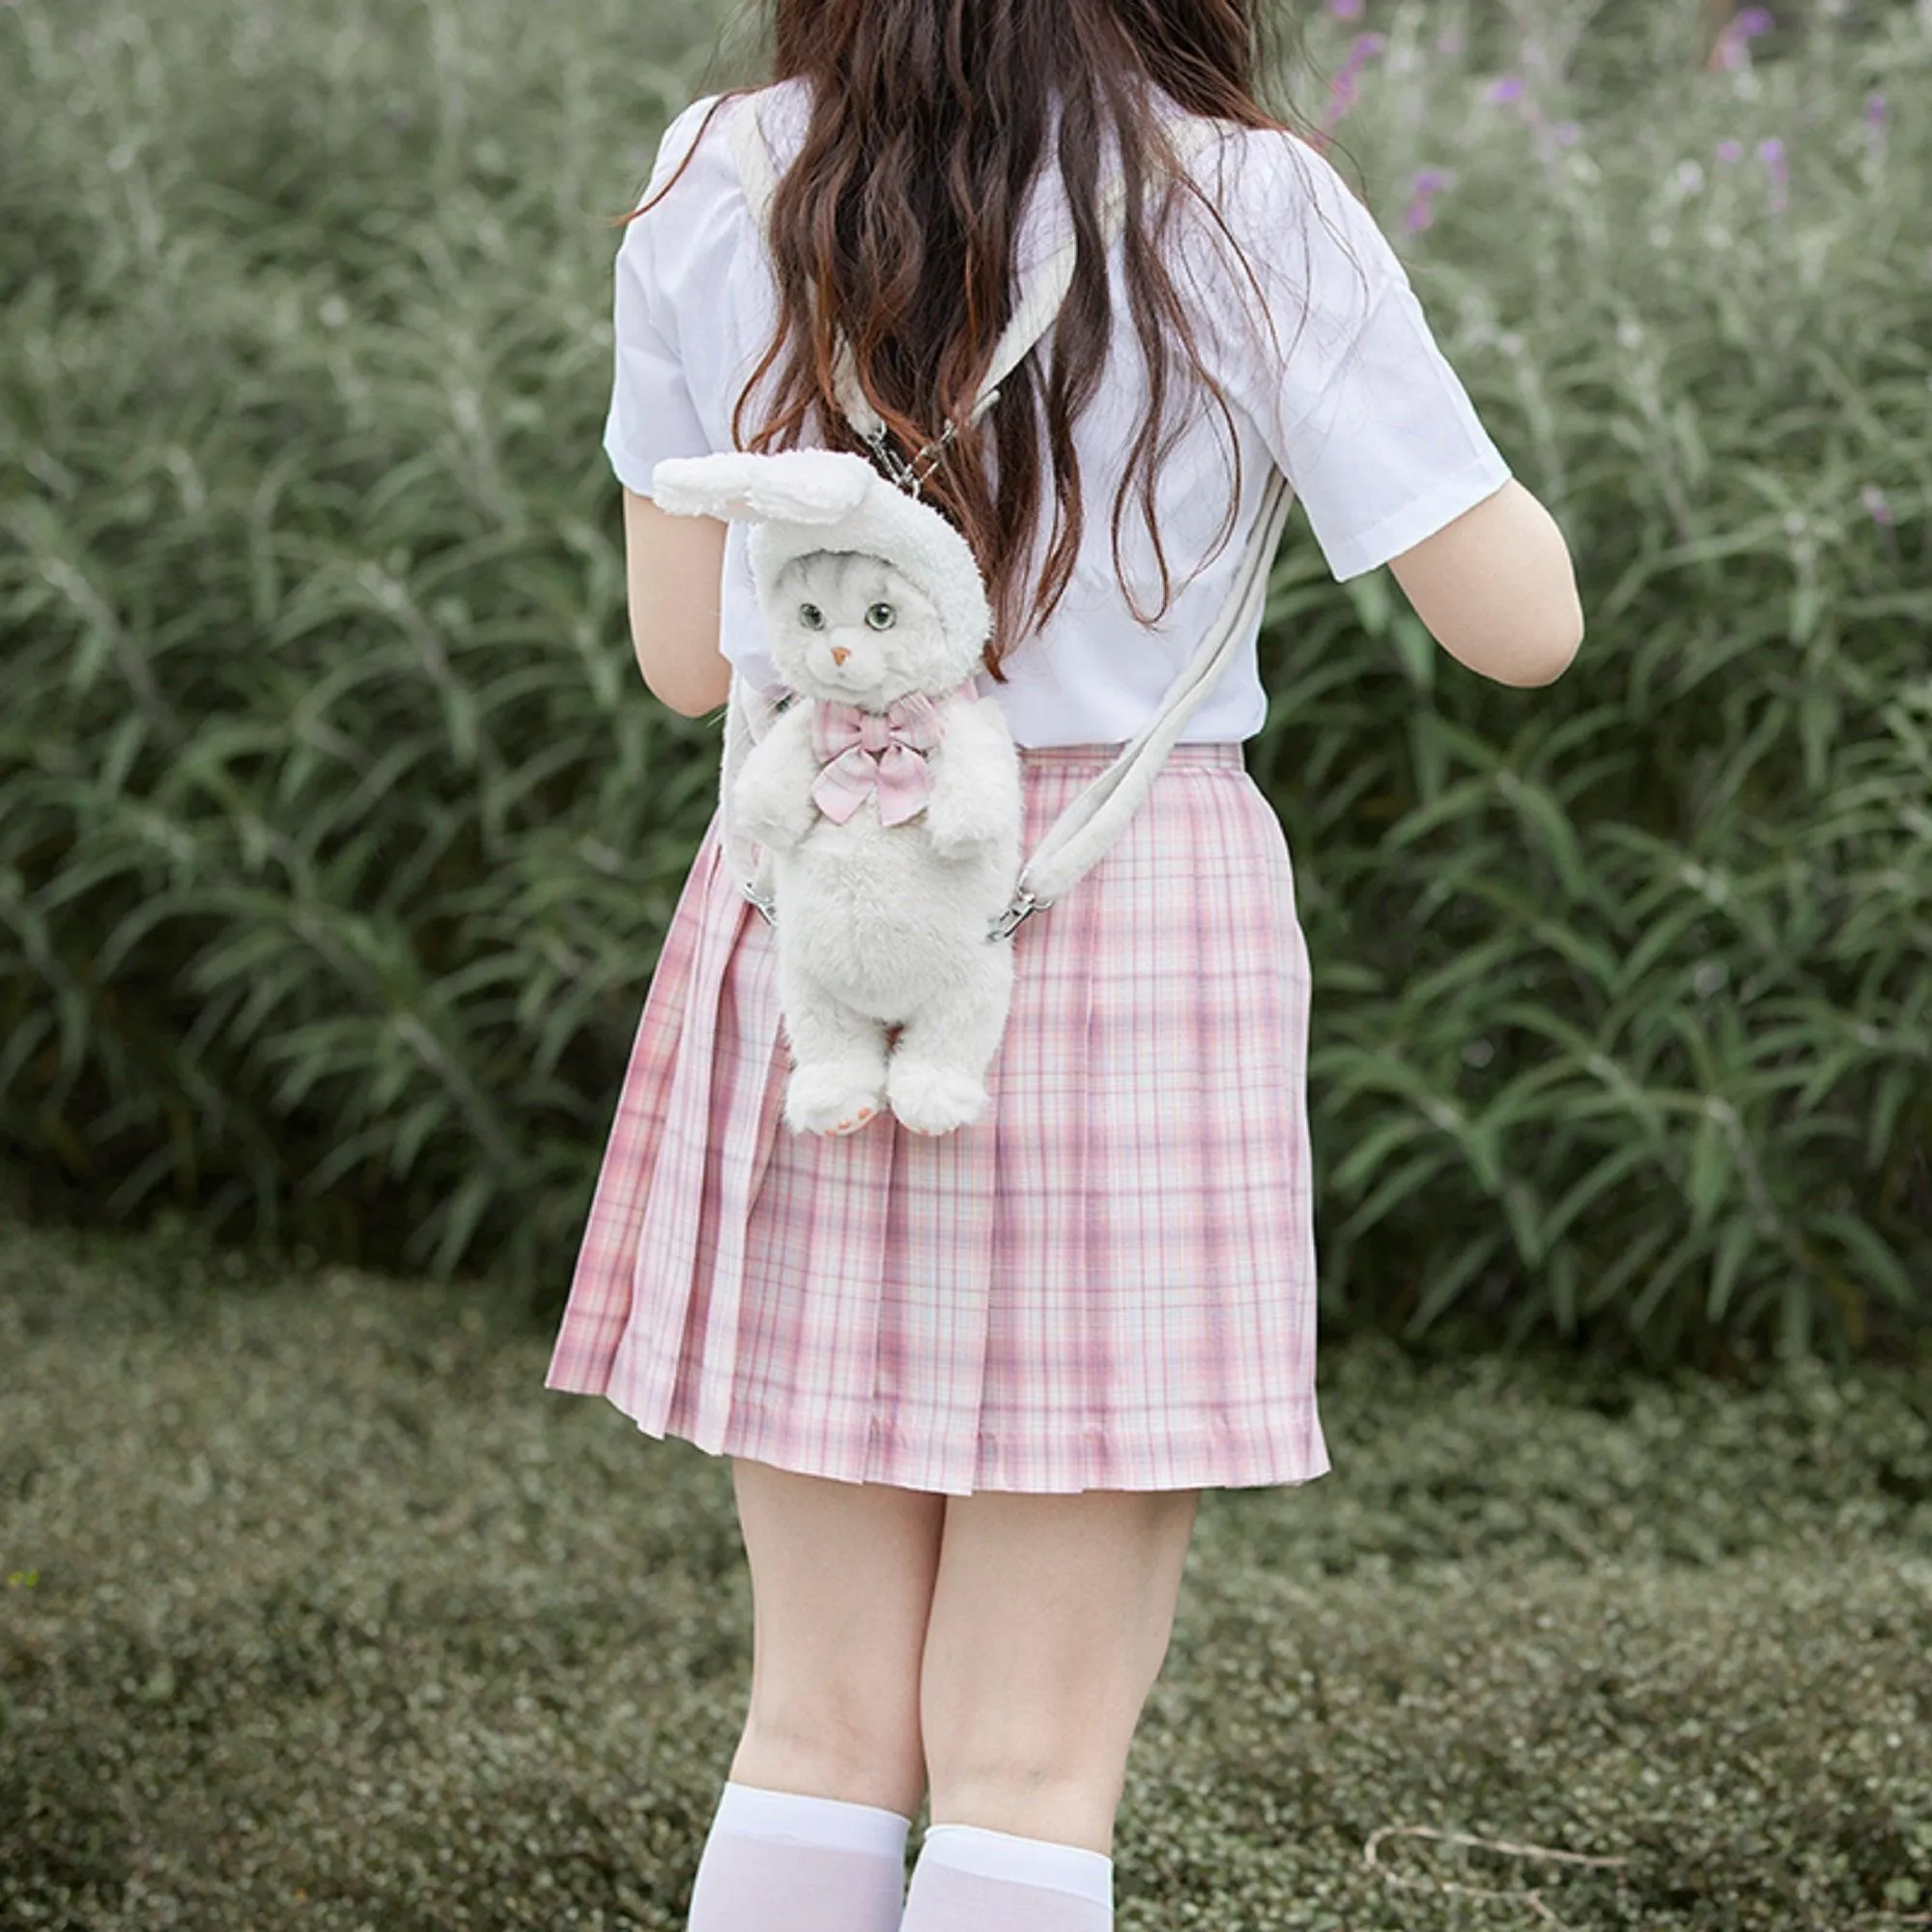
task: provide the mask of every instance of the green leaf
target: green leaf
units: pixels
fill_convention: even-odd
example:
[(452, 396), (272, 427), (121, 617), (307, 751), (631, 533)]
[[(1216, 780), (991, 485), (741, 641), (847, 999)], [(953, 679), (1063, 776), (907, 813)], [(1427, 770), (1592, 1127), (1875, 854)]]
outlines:
[(1712, 1271), (1705, 1311), (1707, 1320), (1715, 1324), (1720, 1321), (1729, 1306), (1741, 1269), (1756, 1239), (1754, 1229), (1747, 1218), (1740, 1216), (1727, 1223), (1719, 1236), (1717, 1256)]
[(1861, 1216), (1839, 1208), (1813, 1209), (1804, 1219), (1807, 1230), (1834, 1237), (1850, 1262), (1861, 1269), (1863, 1285), (1882, 1294), (1895, 1309), (1906, 1312), (1923, 1309), (1923, 1290), (1916, 1286), (1902, 1260), (1873, 1230)]
[(1700, 1235), (1711, 1226), (1733, 1175), (1729, 1133), (1713, 1108), (1708, 1107), (1694, 1129), (1688, 1192), (1691, 1209), (1691, 1228)]

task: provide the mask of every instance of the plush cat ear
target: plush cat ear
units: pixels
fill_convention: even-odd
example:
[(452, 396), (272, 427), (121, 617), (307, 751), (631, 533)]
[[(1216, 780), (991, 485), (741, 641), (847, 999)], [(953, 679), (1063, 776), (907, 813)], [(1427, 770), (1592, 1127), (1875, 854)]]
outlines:
[(659, 507), (672, 514), (709, 516), (728, 521), (824, 524), (836, 523), (857, 509), (880, 478), (867, 461), (851, 453), (808, 449), (774, 453), (724, 452), (696, 458), (666, 458), (652, 468), (652, 493)]

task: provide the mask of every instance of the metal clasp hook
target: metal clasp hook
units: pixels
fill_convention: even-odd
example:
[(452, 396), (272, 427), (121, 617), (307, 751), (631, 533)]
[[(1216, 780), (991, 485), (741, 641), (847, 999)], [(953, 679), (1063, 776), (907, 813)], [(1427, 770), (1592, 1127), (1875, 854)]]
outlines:
[[(886, 429), (882, 426), (875, 431), (862, 434), (887, 470), (892, 480), (916, 499), (920, 499), (923, 473), (912, 465), (905, 463), (888, 445)], [(958, 425), (950, 418), (943, 435), (921, 451), (915, 463), (924, 462), (928, 470), (955, 435)], [(987, 405), (996, 400), (998, 393), (996, 389), (986, 399)]]
[(987, 935), (989, 940), (1009, 938), (1023, 921), (1037, 911), (1047, 909), (1053, 902), (1040, 899), (1028, 888), (1018, 888), (1009, 904), (992, 923)]

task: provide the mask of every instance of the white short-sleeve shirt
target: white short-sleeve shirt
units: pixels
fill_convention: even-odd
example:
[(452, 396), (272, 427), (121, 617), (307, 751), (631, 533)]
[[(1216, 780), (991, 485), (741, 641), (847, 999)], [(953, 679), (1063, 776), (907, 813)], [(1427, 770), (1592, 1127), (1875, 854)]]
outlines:
[[(1114, 327), (1107, 374), (1074, 427), (1086, 521), (1074, 572), (1053, 615), (1005, 659), (1006, 685), (981, 670), (977, 688), (1000, 703), (1020, 746), (1124, 742), (1145, 725), (1229, 596), (1271, 468), (1283, 469), (1334, 579), (1355, 578), (1411, 548), (1498, 490), (1512, 475), (1435, 339), (1399, 257), (1328, 160), (1290, 135), (1231, 125), (1194, 157), (1190, 170), (1248, 259), (1280, 343), (1271, 342), (1252, 287), (1208, 216), (1181, 200), (1180, 244), (1167, 257), (1205, 361), (1226, 395), (1243, 468), (1236, 522), (1212, 563), (1200, 567), (1227, 514), (1232, 481), (1228, 426), (1174, 344), (1165, 429), (1175, 440), (1157, 473), (1155, 505), (1174, 600), (1157, 626), (1144, 625), (1122, 593), (1113, 554), (1113, 510), (1149, 401), (1146, 370), (1126, 296), (1121, 243), (1110, 254)], [(777, 291), (724, 136), (728, 117), (755, 103), (781, 173), (802, 140), (809, 103), (804, 82), (786, 81), (725, 104), (674, 189), (627, 228), (615, 261), (615, 374), (604, 445), (620, 483), (647, 497), (658, 460), (731, 449), (730, 413), (777, 325)], [(777, 684), (746, 554), (746, 526), (729, 525), (721, 593), (721, 651), (756, 686)], [(1184, 741), (1242, 741), (1261, 729), (1267, 708), (1256, 650), (1259, 615), (1183, 733)], [(1137, 468), (1120, 519), (1121, 560), (1143, 616), (1160, 604), (1160, 572), (1138, 498)], [(1022, 228), (1020, 272), (1066, 232), (1063, 186), (1049, 165)], [(657, 192), (691, 149), (716, 95), (692, 102), (666, 129), (644, 199)], [(1032, 568), (1044, 557), (1055, 507), (1047, 486)], [(762, 421), (754, 395), (746, 416), (748, 437)], [(1051, 328), (1032, 354), (1050, 361)]]

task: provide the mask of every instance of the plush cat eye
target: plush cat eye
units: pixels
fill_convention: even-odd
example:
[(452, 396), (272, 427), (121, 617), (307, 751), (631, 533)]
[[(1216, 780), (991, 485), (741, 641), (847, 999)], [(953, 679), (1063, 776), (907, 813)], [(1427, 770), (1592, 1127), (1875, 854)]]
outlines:
[[(895, 608), (889, 603), (881, 601), (868, 608), (866, 620), (872, 629), (879, 630), (892, 627), (895, 621)], [(874, 621), (875, 616), (883, 611), (883, 616), (879, 621)]]
[(799, 620), (805, 628), (816, 630), (823, 627), (823, 614), (817, 606), (806, 602), (799, 607)]

